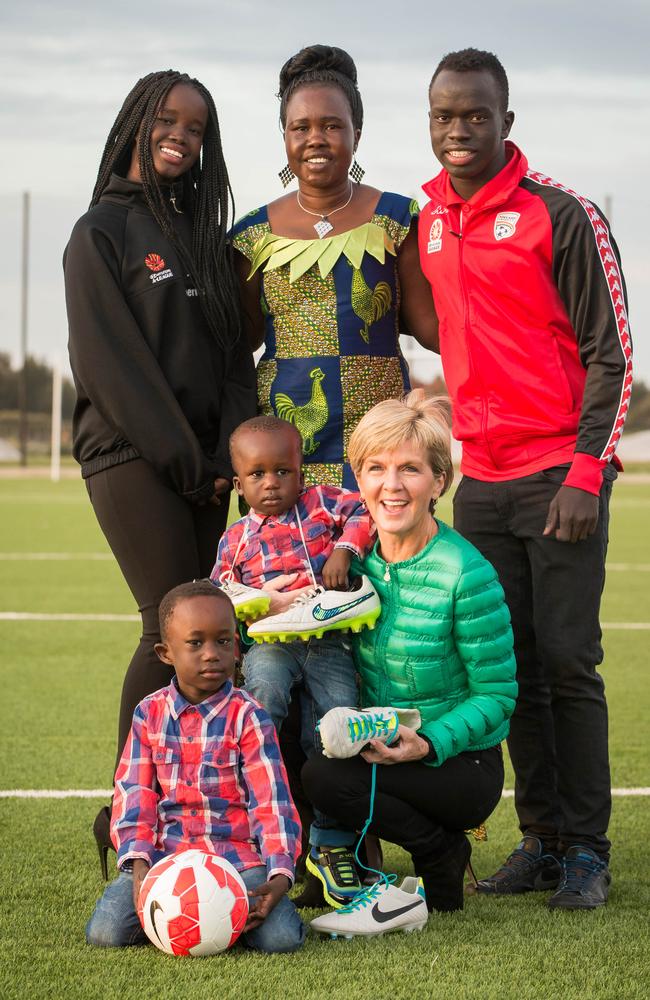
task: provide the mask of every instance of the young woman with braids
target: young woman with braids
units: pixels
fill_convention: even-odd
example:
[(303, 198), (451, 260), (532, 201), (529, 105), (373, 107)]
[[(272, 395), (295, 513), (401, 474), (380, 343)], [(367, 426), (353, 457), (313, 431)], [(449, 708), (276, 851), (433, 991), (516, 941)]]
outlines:
[[(182, 582), (208, 575), (226, 521), (232, 473), (227, 442), (236, 425), (255, 414), (255, 379), (251, 349), (239, 334), (238, 293), (226, 236), (233, 199), (221, 148), (218, 118), (211, 95), (198, 81), (172, 70), (144, 76), (128, 95), (109, 134), (103, 154), (90, 208), (75, 226), (64, 259), (70, 358), (77, 394), (73, 425), (73, 449), (99, 522), (142, 615), (142, 635), (126, 673), (120, 706), (118, 760), (138, 701), (169, 682), (173, 671), (158, 659), (153, 646), (159, 641), (158, 604), (165, 592)], [(109, 811), (104, 808), (94, 824), (105, 877)]]

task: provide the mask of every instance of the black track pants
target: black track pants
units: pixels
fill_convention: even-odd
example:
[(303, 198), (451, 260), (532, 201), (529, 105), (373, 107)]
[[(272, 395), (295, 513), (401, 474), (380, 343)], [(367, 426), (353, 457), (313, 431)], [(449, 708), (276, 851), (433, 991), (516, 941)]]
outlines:
[[(486, 750), (459, 754), (437, 767), (417, 762), (377, 766), (376, 792), (370, 832), (407, 850), (412, 856), (417, 874), (423, 875), (449, 847), (450, 835), (472, 828), (485, 821), (500, 800), (504, 775), (501, 748), (497, 746)], [(316, 807), (339, 820), (341, 824), (358, 830), (363, 828), (369, 814), (372, 768), (361, 756), (341, 760), (315, 756), (307, 761), (302, 772), (302, 782), (310, 800)]]

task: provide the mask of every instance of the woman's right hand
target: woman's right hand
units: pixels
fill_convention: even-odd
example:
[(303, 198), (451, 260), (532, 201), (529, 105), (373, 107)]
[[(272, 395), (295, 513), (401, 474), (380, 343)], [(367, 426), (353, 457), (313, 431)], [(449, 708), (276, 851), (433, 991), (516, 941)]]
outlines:
[(388, 746), (378, 740), (371, 740), (365, 749), (360, 754), (368, 763), (391, 764), (422, 760), (430, 751), (429, 744), (410, 728), (400, 725), (398, 729), (398, 741)]
[[(264, 583), (263, 590), (271, 594), (271, 602), (268, 610), (265, 615), (260, 616), (254, 620), (259, 621), (264, 618), (282, 613), (300, 596), (312, 591), (314, 587), (308, 586), (287, 591), (282, 590), (295, 582), (299, 575), (296, 571), (295, 573), (283, 574), (276, 577), (270, 582)], [(252, 624), (252, 620), (247, 623)]]
[(224, 500), (224, 494), (227, 499), (232, 488), (231, 482), (224, 478), (219, 477), (214, 480), (214, 493), (207, 502), (213, 505), (220, 506)]

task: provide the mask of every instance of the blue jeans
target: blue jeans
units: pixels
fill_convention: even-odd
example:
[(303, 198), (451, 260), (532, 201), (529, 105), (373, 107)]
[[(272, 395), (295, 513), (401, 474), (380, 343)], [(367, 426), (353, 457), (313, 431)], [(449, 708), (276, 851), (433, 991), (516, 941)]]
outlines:
[[(97, 903), (86, 928), (86, 939), (89, 944), (101, 947), (121, 947), (147, 943), (147, 938), (139, 920), (133, 904), (133, 877), (131, 873), (119, 873), (116, 879), (110, 883)], [(285, 894), (259, 927), (242, 935), (239, 940), (250, 949), (267, 953), (283, 953), (295, 951), (303, 945), (306, 930), (294, 905)], [(248, 890), (268, 880), (265, 866), (258, 866), (239, 872)]]
[[(262, 643), (250, 647), (244, 656), (243, 669), (245, 681), (244, 688), (269, 712), (278, 733), (288, 712), (293, 689), (301, 684), (301, 745), (308, 759), (323, 748), (315, 731), (315, 723), (331, 709), (337, 707), (356, 707), (358, 703), (356, 672), (349, 639), (338, 633), (328, 633), (320, 639), (297, 640), (285, 643)], [(339, 846), (355, 843), (355, 832), (341, 829), (336, 821), (315, 810), (315, 821), (310, 832), (310, 843), (317, 845)]]

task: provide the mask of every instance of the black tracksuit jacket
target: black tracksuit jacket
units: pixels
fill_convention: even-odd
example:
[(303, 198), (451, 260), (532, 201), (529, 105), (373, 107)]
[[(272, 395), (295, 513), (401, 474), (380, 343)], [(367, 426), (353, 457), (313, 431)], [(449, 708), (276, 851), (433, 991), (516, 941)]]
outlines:
[[(85, 478), (107, 468), (139, 457), (149, 462), (164, 482), (192, 503), (211, 497), (215, 477), (232, 478), (227, 442), (234, 428), (257, 412), (254, 361), (244, 339), (230, 354), (218, 347), (204, 317), (196, 291), (172, 244), (165, 238), (147, 206), (141, 186), (114, 175), (99, 202), (76, 223), (63, 259), (69, 328), (69, 353), (78, 398), (73, 417), (73, 451)], [(186, 246), (191, 246), (191, 218), (185, 213), (173, 217)]]

